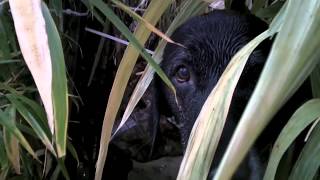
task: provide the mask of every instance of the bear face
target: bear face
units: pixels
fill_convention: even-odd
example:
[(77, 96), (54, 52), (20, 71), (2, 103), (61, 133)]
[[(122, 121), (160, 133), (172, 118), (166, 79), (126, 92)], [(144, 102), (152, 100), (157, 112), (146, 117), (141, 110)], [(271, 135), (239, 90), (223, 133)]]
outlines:
[[(161, 66), (176, 88), (178, 105), (173, 94), (163, 83), (160, 87), (164, 97), (167, 101), (168, 106), (181, 126), (180, 130), (182, 143), (185, 147), (194, 123), (206, 99), (218, 81), (221, 75), (233, 56), (238, 51), (257, 35), (267, 28), (266, 24), (254, 16), (248, 15), (244, 15), (231, 11), (221, 10), (217, 10), (208, 14), (192, 18), (177, 29), (171, 37), (174, 41), (183, 45), (183, 47), (172, 44), (168, 44), (165, 49)], [(233, 102), (231, 106), (227, 121), (237, 121), (239, 118), (252, 92), (263, 66), (267, 56), (269, 48), (265, 46), (260, 46), (254, 51), (250, 57), (238, 84), (233, 97)]]

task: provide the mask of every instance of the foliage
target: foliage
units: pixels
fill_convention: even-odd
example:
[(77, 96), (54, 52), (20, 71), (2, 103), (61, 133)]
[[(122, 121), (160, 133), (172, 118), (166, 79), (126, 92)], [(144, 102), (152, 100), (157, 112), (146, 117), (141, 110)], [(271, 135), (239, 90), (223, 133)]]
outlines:
[[(65, 7), (84, 10), (84, 18), (95, 19), (104, 29), (117, 28), (130, 43), (122, 56), (109, 97), (101, 133), (99, 155), (94, 179), (101, 179), (113, 125), (123, 98), (124, 92), (139, 55), (149, 62), (134, 91), (122, 119), (122, 126), (151, 82), (154, 72), (158, 74), (175, 93), (174, 87), (158, 66), (165, 46), (175, 28), (192, 16), (205, 12), (212, 1), (187, 0), (182, 2), (175, 11), (175, 15), (164, 35), (155, 26), (165, 19), (169, 19), (168, 8), (174, 6), (173, 1), (167, 0), (163, 1), (153, 0), (147, 3), (145, 11), (140, 16), (129, 8), (130, 3), (137, 4), (143, 1), (123, 1), (124, 5), (115, 0), (107, 3), (102, 0), (84, 0), (79, 4), (71, 0), (65, 2), (54, 0), (46, 1), (49, 8), (43, 3), (42, 15), (46, 22), (45, 33), (37, 35), (41, 37), (47, 36), (52, 73), (47, 70), (43, 75), (52, 75), (52, 82), (39, 82), (50, 84), (44, 91), (52, 90), (52, 102), (44, 100), (34, 69), (28, 64), (24, 48), (33, 43), (21, 43), (21, 35), (14, 23), (17, 19), (12, 11), (14, 0), (9, 0), (10, 4), (5, 1), (0, 1), (0, 179), (14, 178), (31, 179), (59, 178), (61, 172), (67, 180), (70, 175), (64, 161), (67, 147), (72, 155), (79, 162), (75, 149), (67, 139), (68, 116), (69, 112), (66, 65), (74, 63), (78, 60), (72, 53), (72, 48), (68, 48), (68, 44), (78, 44), (80, 34), (85, 30), (79, 26), (75, 29), (68, 27), (68, 22), (73, 18), (65, 18), (67, 13), (82, 16), (77, 12), (66, 11)], [(201, 111), (191, 137), (179, 174), (178, 179), (205, 179), (222, 131), (212, 131), (218, 127), (223, 127), (232, 94), (247, 58), (256, 46), (269, 36), (275, 36), (273, 47), (260, 79), (241, 119), (214, 179), (229, 179), (255, 140), (267, 125), (272, 117), (308, 77), (310, 76), (314, 98), (303, 105), (293, 114), (279, 136), (272, 151), (264, 179), (272, 179), (281, 173), (278, 165), (291, 144), (314, 123), (310, 131), (310, 136), (300, 151), (293, 149), (300, 154), (298, 159), (291, 164), (292, 170), (285, 178), (296, 179), (303, 177), (314, 178), (318, 176), (319, 162), (319, 144), (316, 140), (319, 135), (319, 98), (319, 59), (320, 31), (318, 27), (320, 2), (316, 0), (303, 1), (297, 0), (246, 0), (247, 10), (269, 23), (269, 29), (252, 41), (234, 56), (229, 66), (208, 98)], [(147, 52), (144, 47), (152, 32), (164, 39), (159, 41), (152, 58)], [(93, 81), (98, 62), (102, 57), (105, 40), (101, 38), (96, 57), (89, 80), (89, 84)], [(139, 23), (132, 34), (124, 17), (126, 13)], [(226, 9), (232, 7), (232, 0), (225, 0)], [(220, 96), (229, 97), (229, 101), (219, 102)], [(52, 112), (48, 110), (48, 104), (53, 108)], [(50, 122), (51, 115), (54, 123)]]

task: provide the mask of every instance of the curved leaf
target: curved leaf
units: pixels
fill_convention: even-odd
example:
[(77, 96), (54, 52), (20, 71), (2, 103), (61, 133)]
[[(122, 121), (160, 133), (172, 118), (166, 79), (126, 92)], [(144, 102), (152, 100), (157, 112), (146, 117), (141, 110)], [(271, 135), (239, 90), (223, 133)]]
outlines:
[(18, 100), (17, 99), (14, 95), (10, 94), (6, 95), (6, 96), (11, 103), (15, 106), (21, 115), (30, 125), (39, 138), (43, 143), (50, 151), (52, 153), (55, 155), (57, 155), (56, 154), (52, 145), (49, 139), (44, 130), (40, 125), (37, 118), (35, 118), (33, 114), (29, 112), (29, 111), (25, 105)]
[(43, 15), (45, 19), (46, 25), (46, 31), (48, 35), (48, 42), (49, 46), (52, 65), (52, 94), (54, 119), (55, 129), (54, 128), (56, 146), (57, 150), (58, 157), (65, 156), (66, 152), (67, 126), (68, 128), (68, 94), (66, 72), (65, 63), (63, 51), (61, 42), (58, 31), (50, 13), (45, 3), (42, 3), (42, 9)]
[(314, 99), (307, 102), (300, 107), (292, 116), (289, 120), (288, 122), (281, 132), (275, 143), (271, 154), (268, 163), (264, 178), (264, 180), (270, 180), (274, 179), (279, 163), (282, 157), (286, 151), (299, 134), (319, 117), (320, 117), (320, 99)]
[(320, 163), (320, 145), (319, 141), (320, 137), (320, 125), (318, 122), (318, 124), (313, 131), (302, 151), (295, 165), (289, 178), (291, 180), (312, 179), (316, 179), (313, 177), (315, 177), (319, 169)]
[(8, 113), (4, 112), (0, 110), (0, 124), (13, 134), (18, 140), (21, 145), (26, 149), (28, 153), (30, 153), (33, 157), (34, 158), (38, 160), (38, 159), (35, 153), (28, 142), (27, 141), (23, 135), (20, 131), (12, 121), (8, 121), (9, 117)]

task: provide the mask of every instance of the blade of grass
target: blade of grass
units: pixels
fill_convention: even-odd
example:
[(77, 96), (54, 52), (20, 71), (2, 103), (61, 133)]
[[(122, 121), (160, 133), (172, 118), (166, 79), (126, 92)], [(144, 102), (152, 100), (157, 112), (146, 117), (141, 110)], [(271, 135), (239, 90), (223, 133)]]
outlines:
[(76, 150), (72, 143), (69, 141), (67, 141), (67, 148), (70, 153), (75, 160), (77, 161), (77, 165), (78, 167), (80, 163), (78, 155)]
[(286, 7), (287, 9), (283, 21), (283, 25), (276, 38), (266, 64), (262, 72), (261, 76), (255, 89), (237, 127), (216, 174), (215, 179), (229, 179), (235, 171), (254, 141), (274, 115), (291, 96), (305, 80), (310, 74), (319, 61), (320, 53), (318, 50), (320, 34), (319, 22), (320, 18), (320, 1), (312, 0), (308, 1), (290, 0)]
[(10, 121), (7, 120), (10, 119), (8, 113), (0, 110), (0, 124), (4, 127), (5, 127), (7, 131), (9, 131), (18, 139), (20, 144), (26, 149), (28, 153), (32, 155), (34, 159), (38, 160), (38, 159), (35, 153), (28, 142), (27, 141), (23, 135), (16, 126), (14, 122)]
[[(94, 61), (92, 66), (91, 71), (88, 82), (87, 86), (91, 86), (90, 85), (93, 79), (94, 75), (96, 71), (97, 66), (98, 68), (99, 61), (101, 58), (102, 53), (104, 49), (105, 41), (106, 41), (105, 38), (101, 38), (99, 43), (97, 51), (95, 55)], [(110, 23), (107, 19), (103, 24), (103, 33), (107, 32), (110, 26)], [(110, 45), (111, 44), (107, 44), (106, 46)], [(87, 31), (87, 28), (84, 29)], [(107, 52), (106, 54), (108, 54)]]
[[(16, 174), (21, 174), (20, 161), (19, 143), (16, 137), (9, 131), (5, 128), (3, 128), (4, 138), (4, 142), (7, 155), (8, 158)], [(7, 114), (9, 119), (6, 119), (14, 124), (16, 121), (16, 109), (11, 106), (6, 109)]]
[[(146, 28), (142, 25), (140, 23), (134, 34), (135, 36), (130, 35), (131, 33), (124, 25), (116, 15), (109, 9), (107, 5), (102, 3), (99, 1), (91, 1), (97, 7), (99, 6), (112, 23), (120, 29), (122, 29), (123, 34), (129, 39), (131, 43), (127, 48), (120, 63), (109, 98), (105, 115), (103, 125), (100, 142), (99, 156), (98, 158), (95, 179), (97, 180), (101, 179), (102, 174), (108, 148), (108, 146), (114, 121), (118, 112), (125, 89), (127, 83), (139, 54), (139, 51), (146, 53), (142, 46), (140, 44), (144, 44), (151, 32)], [(162, 1), (157, 1), (152, 1), (144, 15), (144, 18), (152, 24), (155, 24), (159, 19), (164, 11), (169, 5), (171, 2), (170, 0)], [(145, 58), (150, 58), (149, 62), (152, 66), (157, 65), (156, 71), (161, 72), (163, 77), (167, 83), (169, 82), (171, 89), (174, 89), (171, 83), (164, 74), (158, 65), (154, 62), (148, 54), (144, 54)], [(127, 31), (123, 32), (124, 28)], [(137, 51), (137, 45), (139, 49)]]
[(2, 89), (10, 92), (13, 95), (9, 95), (20, 101), (26, 107), (27, 111), (34, 115), (37, 118), (35, 119), (39, 119), (41, 121), (37, 121), (41, 127), (45, 132), (47, 136), (51, 139), (51, 135), (47, 120), (46, 119), (46, 115), (42, 107), (36, 102), (24, 96), (13, 88), (7, 85), (0, 82), (0, 89)]
[(129, 14), (136, 20), (140, 23), (142, 24), (151, 31), (156, 34), (163, 39), (168, 42), (171, 43), (182, 46), (181, 44), (177, 43), (172, 40), (167, 36), (159, 30), (146, 20), (133, 11), (128, 7), (119, 1), (117, 0), (111, 0), (115, 5), (123, 10), (127, 13)]
[(286, 151), (292, 143), (302, 131), (315, 121), (319, 116), (320, 118), (320, 99), (314, 99), (307, 102), (300, 107), (292, 116), (280, 134), (275, 143), (270, 156), (264, 178), (264, 180), (274, 179), (279, 163), (282, 157)]
[(59, 158), (58, 160), (57, 158), (58, 164), (58, 166), (61, 171), (63, 175), (66, 180), (70, 180), (70, 177), (67, 169), (65, 165), (64, 160), (63, 158)]
[(100, 0), (90, 0), (91, 4), (93, 4), (95, 8), (99, 9), (110, 21), (117, 29), (121, 31), (124, 36), (129, 40), (133, 47), (134, 47), (140, 52), (142, 57), (152, 66), (160, 77), (171, 90), (175, 93), (175, 88), (156, 62), (153, 59), (146, 51), (136, 38), (134, 37), (130, 31), (116, 14), (112, 11), (107, 4)]
[(57, 151), (58, 157), (63, 157), (66, 153), (66, 145), (68, 122), (68, 96), (67, 81), (65, 63), (63, 51), (61, 42), (59, 34), (55, 24), (45, 3), (42, 3), (41, 5), (43, 16), (45, 20), (46, 24), (46, 31), (48, 35), (48, 43), (50, 51), (50, 55), (52, 64), (52, 88), (53, 112), (55, 128), (55, 140)]
[(277, 14), (284, 4), (286, 2), (282, 1), (277, 1), (277, 2), (265, 8), (263, 8), (259, 10), (255, 13), (256, 16), (262, 18), (272, 18)]
[(34, 164), (34, 162), (31, 157), (26, 154), (26, 153), (22, 153), (21, 158), (21, 162), (23, 170), (23, 173), (24, 179), (31, 179), (35, 177), (35, 174), (33, 170)]
[(302, 151), (297, 161), (294, 166), (291, 174), (289, 180), (313, 179), (315, 179), (315, 175), (316, 177), (318, 170), (319, 172), (320, 160), (320, 145), (319, 141), (320, 137), (320, 125), (318, 122), (318, 124), (313, 131)]
[(37, 118), (33, 116), (34, 115), (30, 113), (24, 104), (17, 100), (17, 99), (18, 98), (11, 94), (6, 95), (6, 96), (11, 103), (15, 106), (21, 115), (28, 123), (32, 128), (37, 135), (38, 137), (43, 143), (50, 151), (50, 152), (56, 156), (56, 154), (50, 140), (41, 126), (39, 125), (38, 120)]

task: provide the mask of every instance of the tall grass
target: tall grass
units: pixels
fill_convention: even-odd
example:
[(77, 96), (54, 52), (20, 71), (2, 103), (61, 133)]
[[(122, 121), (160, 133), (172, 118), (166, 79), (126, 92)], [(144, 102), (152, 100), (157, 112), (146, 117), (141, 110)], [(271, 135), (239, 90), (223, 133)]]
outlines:
[[(320, 16), (320, 1), (316, 0), (302, 1), (298, 0), (276, 1), (262, 0), (248, 1), (246, 3), (249, 11), (270, 24), (268, 30), (253, 40), (236, 54), (204, 105), (193, 129), (179, 174), (178, 179), (206, 179), (229, 107), (233, 91), (246, 61), (253, 49), (266, 38), (275, 36), (273, 46), (260, 79), (239, 123), (214, 179), (230, 179), (247, 152), (273, 116), (307, 78), (311, 77), (311, 81), (314, 98), (303, 105), (293, 114), (279, 136), (272, 151), (264, 179), (273, 179), (280, 173), (278, 165), (283, 155), (298, 135), (313, 124), (310, 135), (297, 160), (289, 165), (293, 168), (284, 178), (297, 179), (307, 177), (311, 179), (317, 177), (320, 163), (319, 144), (316, 140), (320, 134), (318, 122), (319, 114), (319, 59), (320, 32), (318, 24)], [(58, 178), (61, 171), (68, 180), (68, 169), (63, 165), (67, 147), (76, 158), (74, 147), (67, 139), (68, 113), (67, 80), (64, 58), (70, 54), (64, 54), (60, 38), (64, 30), (63, 1), (48, 1), (49, 9), (40, 1), (25, 1), (22, 14), (17, 0), (9, 0), (8, 2), (0, 1), (0, 141), (0, 180), (19, 175), (29, 180), (34, 177), (45, 178), (50, 175), (54, 179)], [(180, 25), (190, 17), (208, 11), (208, 5), (213, 1), (186, 0), (175, 10), (177, 14), (163, 36), (154, 26), (163, 18), (167, 9), (172, 5), (173, 1), (167, 0), (163, 1), (151, 0), (140, 17), (115, 0), (107, 3), (101, 0), (81, 0), (86, 8), (102, 26), (109, 22), (121, 32), (130, 43), (124, 53), (118, 69), (108, 101), (101, 134), (99, 156), (97, 162), (95, 179), (101, 179), (112, 128), (130, 76), (139, 54), (150, 63), (146, 68), (135, 89), (123, 116), (121, 125), (125, 122), (150, 83), (156, 71), (174, 92), (174, 88), (157, 64), (161, 61), (163, 50), (168, 40), (160, 40), (151, 58), (143, 46), (153, 31), (166, 39)], [(139, 23), (133, 33), (114, 12), (115, 8), (123, 9)], [(232, 0), (225, 0), (225, 7), (230, 9)], [(39, 18), (44, 22), (29, 23), (29, 21)], [(221, 102), (219, 96), (228, 97), (228, 101)], [(22, 30), (27, 26), (32, 29), (29, 33)], [(46, 62), (41, 66), (33, 66), (34, 62), (41, 63)], [(38, 102), (39, 93), (43, 106)], [(27, 9), (36, 4), (36, 9)], [(27, 17), (24, 12), (30, 12)]]

